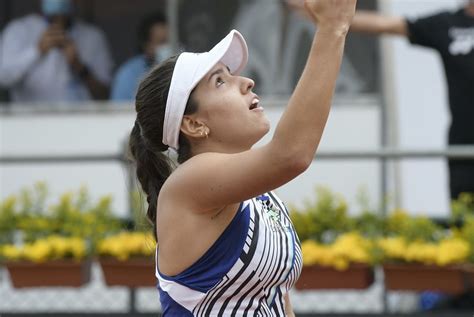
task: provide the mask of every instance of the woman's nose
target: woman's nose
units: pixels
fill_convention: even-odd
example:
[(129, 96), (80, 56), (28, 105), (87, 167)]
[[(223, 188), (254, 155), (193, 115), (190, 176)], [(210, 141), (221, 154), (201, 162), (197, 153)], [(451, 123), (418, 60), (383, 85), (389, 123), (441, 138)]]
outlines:
[(255, 83), (252, 79), (244, 77), (241, 77), (242, 81), (241, 85), (242, 93), (245, 93), (243, 94), (250, 92), (255, 85)]

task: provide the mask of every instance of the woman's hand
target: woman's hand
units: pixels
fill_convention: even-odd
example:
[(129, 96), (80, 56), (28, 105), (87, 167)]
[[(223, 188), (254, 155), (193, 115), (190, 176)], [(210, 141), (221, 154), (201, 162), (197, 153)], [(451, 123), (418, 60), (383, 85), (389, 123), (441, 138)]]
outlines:
[(311, 17), (311, 18), (316, 25), (317, 23), (319, 30), (327, 28), (335, 30), (339, 30), (344, 32), (348, 31), (353, 17), (355, 13), (356, 0), (305, 0), (304, 4), (306, 11)]

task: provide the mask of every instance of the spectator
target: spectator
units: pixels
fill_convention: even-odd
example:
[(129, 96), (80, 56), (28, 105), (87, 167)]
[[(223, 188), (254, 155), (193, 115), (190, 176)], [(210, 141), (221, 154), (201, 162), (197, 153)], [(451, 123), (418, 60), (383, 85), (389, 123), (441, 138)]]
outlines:
[(108, 86), (111, 76), (112, 62), (104, 34), (94, 26), (81, 22), (73, 16), (74, 8), (71, 0), (42, 0), (41, 5), (43, 15), (33, 14), (14, 20), (7, 25), (3, 33), (3, 42), (0, 55), (0, 84), (9, 88), (11, 100), (16, 102), (73, 101), (83, 101), (93, 99), (106, 99), (108, 95)]
[[(389, 34), (403, 36), (409, 39), (410, 43), (432, 48), (439, 53), (443, 62), (447, 80), (451, 118), (451, 124), (448, 141), (450, 145), (474, 145), (474, 130), (472, 126), (474, 115), (474, 0), (468, 0), (464, 7), (454, 12), (441, 12), (437, 14), (413, 20), (408, 20), (402, 17), (383, 16), (373, 12), (361, 11), (357, 12), (352, 22), (351, 31), (379, 34)], [(457, 198), (461, 192), (474, 192), (474, 160), (449, 160), (450, 184), (451, 199)]]
[(131, 58), (120, 67), (114, 78), (112, 86), (111, 99), (117, 101), (129, 101), (134, 99), (140, 81), (153, 65), (160, 62), (170, 56), (171, 52), (168, 42), (168, 33), (169, 31), (166, 18), (160, 11), (145, 18), (140, 24), (138, 30), (139, 54)]
[[(8, 101), (8, 93), (0, 84), (0, 106), (4, 106), (6, 101)], [(2, 34), (0, 31), (0, 48), (2, 47)], [(0, 74), (2, 73), (1, 64), (0, 66)], [(1, 49), (0, 51), (0, 55), (2, 52)], [(1, 55), (0, 56), (0, 61), (1, 59)]]

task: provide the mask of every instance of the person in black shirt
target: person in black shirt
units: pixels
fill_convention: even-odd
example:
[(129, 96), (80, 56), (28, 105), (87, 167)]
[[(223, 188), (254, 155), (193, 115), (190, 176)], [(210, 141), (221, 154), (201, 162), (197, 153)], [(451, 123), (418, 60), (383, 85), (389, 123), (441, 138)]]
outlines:
[[(357, 11), (352, 23), (351, 31), (378, 34), (387, 34), (406, 36), (411, 43), (434, 49), (439, 53), (442, 59), (447, 79), (451, 120), (448, 141), (449, 145), (474, 145), (474, 5), (474, 0), (469, 0), (464, 7), (454, 12), (441, 12), (433, 15), (412, 20), (401, 17), (385, 16), (368, 11)], [(450, 186), (451, 199), (456, 199), (461, 192), (469, 192), (474, 193), (474, 160), (449, 160)]]

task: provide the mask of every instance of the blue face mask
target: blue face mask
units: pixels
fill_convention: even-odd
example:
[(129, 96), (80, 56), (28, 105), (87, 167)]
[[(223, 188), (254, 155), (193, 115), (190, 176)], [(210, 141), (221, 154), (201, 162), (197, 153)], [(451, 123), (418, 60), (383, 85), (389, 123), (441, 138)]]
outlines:
[(155, 56), (154, 61), (156, 64), (160, 63), (173, 55), (173, 51), (171, 45), (167, 44), (163, 44), (165, 45), (161, 45), (155, 49)]
[(70, 0), (42, 0), (42, 10), (43, 14), (47, 16), (60, 15), (70, 15), (72, 12), (73, 7), (72, 5), (72, 1)]

